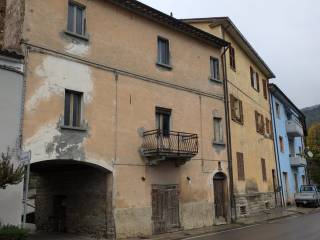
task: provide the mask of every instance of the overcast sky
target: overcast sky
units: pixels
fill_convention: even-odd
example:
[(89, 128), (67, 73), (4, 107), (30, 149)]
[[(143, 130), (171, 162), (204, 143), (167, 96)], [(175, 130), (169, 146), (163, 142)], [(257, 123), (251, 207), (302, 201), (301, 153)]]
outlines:
[(184, 18), (229, 16), (251, 44), (265, 61), (275, 74), (277, 78), (271, 81), (277, 84), (299, 108), (320, 104), (320, 0), (206, 0), (142, 0), (140, 1), (168, 14), (172, 11), (175, 18)]

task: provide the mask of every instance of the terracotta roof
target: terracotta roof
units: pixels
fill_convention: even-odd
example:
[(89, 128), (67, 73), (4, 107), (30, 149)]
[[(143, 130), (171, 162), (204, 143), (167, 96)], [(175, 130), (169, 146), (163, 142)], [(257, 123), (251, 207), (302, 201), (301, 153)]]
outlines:
[(196, 38), (209, 44), (219, 48), (224, 47), (230, 44), (224, 40), (206, 32), (192, 26), (162, 12), (157, 10), (138, 1), (134, 0), (109, 0), (109, 2), (122, 7), (130, 11), (147, 18), (162, 24), (170, 28), (184, 33), (192, 37)]
[(209, 18), (201, 18), (185, 19), (181, 19), (181, 21), (183, 21), (187, 23), (211, 23), (213, 27), (214, 26), (222, 25), (224, 28), (239, 45), (248, 55), (251, 59), (251, 60), (255, 62), (257, 66), (269, 79), (271, 78), (275, 78), (275, 75), (264, 61), (255, 50), (244, 36), (240, 31), (235, 25), (229, 17), (211, 17)]

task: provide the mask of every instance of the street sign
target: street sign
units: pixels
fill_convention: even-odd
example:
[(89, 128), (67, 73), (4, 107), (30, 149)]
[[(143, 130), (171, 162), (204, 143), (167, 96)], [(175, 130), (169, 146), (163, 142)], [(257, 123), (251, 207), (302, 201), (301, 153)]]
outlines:
[(31, 151), (26, 151), (28, 152), (21, 152), (19, 159), (20, 159), (21, 164), (26, 165), (30, 163), (31, 159)]

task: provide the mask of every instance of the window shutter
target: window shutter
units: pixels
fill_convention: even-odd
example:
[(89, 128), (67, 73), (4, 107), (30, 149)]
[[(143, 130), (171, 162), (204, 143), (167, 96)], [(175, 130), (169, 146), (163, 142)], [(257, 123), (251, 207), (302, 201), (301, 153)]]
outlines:
[(255, 113), (256, 129), (258, 133), (259, 131), (259, 114), (256, 110)]
[(265, 132), (265, 123), (263, 115), (259, 116), (261, 117), (261, 134), (263, 134), (264, 136)]
[(269, 134), (270, 134), (270, 125), (269, 120), (270, 119), (266, 118), (266, 133)]
[(258, 93), (260, 90), (260, 84), (259, 75), (257, 71), (256, 74), (257, 87)]
[(238, 176), (238, 180), (241, 181), (245, 180), (245, 176), (244, 165), (243, 153), (237, 152), (237, 160)]
[(233, 95), (230, 95), (230, 99), (231, 111), (232, 120), (236, 120), (235, 105), (235, 99)]
[(254, 87), (254, 72), (252, 67), (250, 65), (250, 74), (251, 82), (251, 86)]
[(263, 181), (267, 181), (266, 165), (265, 159), (262, 158), (261, 161), (262, 173)]
[(268, 99), (268, 87), (267, 80), (264, 79), (262, 80), (263, 84), (263, 88), (264, 98), (267, 99)]
[(243, 125), (244, 121), (243, 108), (243, 104), (241, 100), (239, 100), (240, 114), (240, 121)]

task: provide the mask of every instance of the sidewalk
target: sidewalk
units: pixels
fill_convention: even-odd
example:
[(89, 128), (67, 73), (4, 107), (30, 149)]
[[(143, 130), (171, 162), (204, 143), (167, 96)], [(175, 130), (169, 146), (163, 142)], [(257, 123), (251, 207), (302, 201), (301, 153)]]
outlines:
[(240, 228), (251, 225), (256, 224), (260, 224), (264, 222), (293, 216), (306, 214), (310, 214), (314, 212), (320, 211), (319, 209), (309, 208), (301, 208), (292, 207), (288, 208), (279, 208), (265, 211), (258, 215), (242, 219), (236, 223), (232, 224), (223, 225), (217, 226), (212, 226), (200, 229), (186, 230), (158, 235), (148, 237), (138, 238), (130, 238), (125, 240), (139, 240), (143, 239), (150, 240), (178, 240), (206, 234), (211, 233), (216, 233), (230, 230)]

